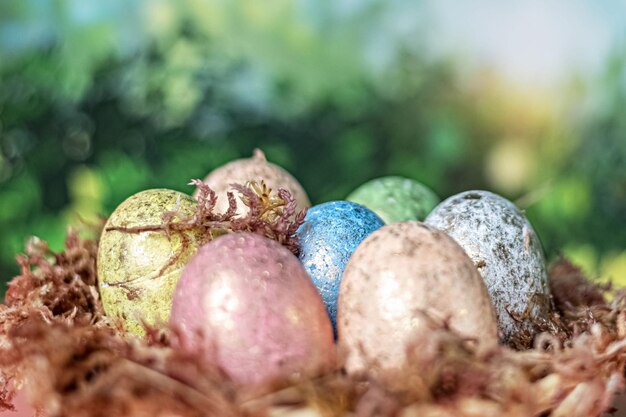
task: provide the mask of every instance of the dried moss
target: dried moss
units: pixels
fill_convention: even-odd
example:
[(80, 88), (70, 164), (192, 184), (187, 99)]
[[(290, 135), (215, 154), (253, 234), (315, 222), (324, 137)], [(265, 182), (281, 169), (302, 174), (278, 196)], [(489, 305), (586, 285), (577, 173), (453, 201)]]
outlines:
[[(200, 236), (202, 244), (226, 233), (239, 232), (249, 232), (256, 233), (277, 241), (285, 246), (297, 256), (299, 248), (295, 232), (303, 222), (307, 210), (297, 211), (297, 203), (289, 191), (281, 189), (275, 191), (267, 187), (263, 180), (250, 182), (244, 185), (238, 184), (230, 184), (231, 188), (240, 195), (242, 202), (248, 209), (246, 215), (239, 217), (237, 203), (232, 192), (228, 192), (226, 196), (229, 204), (226, 212), (220, 213), (216, 212), (217, 194), (207, 185), (200, 180), (196, 179), (189, 184), (197, 186), (197, 209), (193, 215), (186, 215), (174, 210), (163, 213), (161, 224), (137, 227), (119, 227), (115, 226), (107, 227), (106, 231), (113, 230), (129, 233), (139, 233), (151, 231), (160, 231), (167, 234), (178, 233), (185, 237), (184, 231), (194, 231)], [(177, 258), (173, 257), (164, 269), (176, 262)], [(181, 250), (184, 251), (185, 241)]]
[[(0, 410), (12, 407), (13, 383), (24, 384), (45, 416), (265, 416), (271, 410), (314, 409), (320, 416), (339, 416), (350, 412), (360, 416), (566, 416), (596, 416), (609, 409), (615, 392), (623, 389), (626, 352), (626, 294), (618, 291), (609, 303), (603, 295), (607, 289), (590, 284), (568, 261), (561, 260), (551, 267), (550, 282), (557, 308), (553, 316), (535, 324), (543, 332), (531, 339), (529, 349), (516, 350), (503, 346), (483, 347), (454, 333), (445, 323), (432, 320), (433, 337), (417, 340), (405, 349), (412, 359), (411, 373), (404, 372), (394, 381), (392, 393), (366, 375), (346, 376), (341, 369), (313, 380), (283, 381), (278, 385), (288, 387), (259, 396), (234, 386), (221, 370), (203, 362), (199, 356), (176, 347), (184, 343), (174, 329), (147, 329), (147, 337), (140, 339), (125, 334), (103, 314), (95, 283), (96, 240), (80, 239), (74, 231), (69, 233), (64, 252), (52, 254), (43, 242), (33, 241), (23, 256), (17, 257), (23, 272), (11, 282), (4, 304), (0, 305)], [(255, 218), (262, 219), (262, 213), (254, 213)]]

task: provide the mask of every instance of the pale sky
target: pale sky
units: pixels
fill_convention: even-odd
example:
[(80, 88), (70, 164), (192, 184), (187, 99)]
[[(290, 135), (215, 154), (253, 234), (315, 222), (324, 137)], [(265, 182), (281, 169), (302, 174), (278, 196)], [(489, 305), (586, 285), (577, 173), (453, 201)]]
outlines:
[(429, 35), (429, 45), (435, 54), (456, 54), (477, 65), (489, 64), (515, 80), (526, 83), (530, 82), (545, 84), (552, 83), (565, 73), (573, 70), (594, 71), (600, 68), (611, 49), (619, 42), (624, 46), (626, 30), (626, 1), (541, 0), (511, 1), (479, 0), (470, 1), (447, 0), (429, 0), (427, 8), (433, 19), (433, 28), (426, 31)]

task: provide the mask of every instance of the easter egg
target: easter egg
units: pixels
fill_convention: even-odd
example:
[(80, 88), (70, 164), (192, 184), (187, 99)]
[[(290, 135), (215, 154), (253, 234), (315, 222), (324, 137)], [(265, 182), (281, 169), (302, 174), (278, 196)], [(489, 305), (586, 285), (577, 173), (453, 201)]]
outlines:
[(375, 212), (386, 224), (414, 220), (422, 221), (440, 201), (434, 192), (424, 185), (414, 180), (397, 176), (389, 176), (374, 179), (363, 184), (353, 191), (346, 199), (363, 205)]
[(335, 201), (317, 205), (308, 210), (304, 222), (299, 228), (296, 233), (300, 246), (299, 258), (321, 295), (335, 329), (336, 326), (337, 308), (337, 300), (341, 278), (348, 260), (358, 245), (371, 233), (383, 225), (383, 221), (372, 211), (358, 204), (345, 201)]
[(19, 390), (18, 390), (15, 396), (12, 401), (9, 401), (15, 409), (11, 411), (0, 411), (0, 417), (29, 417), (33, 416), (38, 415), (36, 409), (30, 403), (28, 394), (24, 388)]
[(107, 221), (100, 239), (97, 260), (98, 286), (106, 315), (120, 318), (126, 330), (139, 335), (144, 334), (143, 322), (150, 324), (166, 323), (169, 317), (173, 292), (183, 267), (196, 251), (199, 237), (195, 232), (173, 232), (168, 235), (163, 231), (135, 231), (127, 229), (162, 225), (162, 215), (169, 211), (176, 211), (184, 215), (193, 215), (197, 203), (189, 196), (176, 191), (164, 189), (151, 189), (133, 195), (117, 207)]
[(256, 234), (248, 233), (234, 233), (219, 238), (201, 247), (185, 268), (174, 296), (171, 319), (171, 324), (179, 329), (184, 339), (188, 340), (186, 348), (203, 352), (205, 359), (223, 369), (234, 382), (240, 385), (253, 386), (279, 382), (296, 376), (311, 377), (334, 366), (335, 351), (332, 328), (319, 295), (296, 257), (279, 243)]
[(338, 308), (338, 336), (340, 347), (346, 354), (346, 370), (350, 373), (366, 372), (383, 380), (402, 375), (405, 369), (411, 368), (407, 350), (411, 343), (428, 338), (433, 330), (433, 320), (447, 321), (448, 325), (461, 336), (475, 339), (478, 343), (497, 344), (497, 328), (495, 314), (484, 283), (472, 262), (459, 245), (443, 232), (419, 222), (404, 222), (386, 225), (368, 236), (356, 250), (348, 262), (341, 285)]
[[(289, 191), (296, 202), (298, 211), (310, 207), (310, 201), (305, 191), (298, 181), (288, 172), (282, 168), (267, 161), (262, 151), (255, 149), (253, 157), (232, 161), (212, 171), (204, 180), (219, 197), (216, 206), (217, 212), (225, 212), (228, 207), (227, 192), (232, 190), (230, 185), (234, 183), (243, 185), (252, 181), (259, 183), (262, 179), (266, 186), (276, 192), (281, 188)], [(239, 216), (247, 213), (247, 209), (241, 200), (238, 193), (234, 192), (237, 202)]]
[(502, 197), (486, 191), (468, 191), (450, 197), (437, 206), (427, 218), (425, 222), (444, 231), (458, 242), (471, 258), (484, 279), (496, 309), (502, 340), (508, 344), (521, 332), (532, 332), (532, 327), (530, 321), (539, 317), (546, 317), (550, 311), (550, 301), (545, 262), (540, 242), (530, 223), (514, 204)]

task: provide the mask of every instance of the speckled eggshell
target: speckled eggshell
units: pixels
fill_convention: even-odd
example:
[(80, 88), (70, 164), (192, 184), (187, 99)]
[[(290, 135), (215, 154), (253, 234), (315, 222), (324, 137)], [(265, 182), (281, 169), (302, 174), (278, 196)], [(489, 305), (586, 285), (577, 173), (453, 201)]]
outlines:
[(336, 328), (337, 308), (337, 302), (341, 278), (350, 257), (359, 244), (369, 235), (384, 224), (380, 218), (370, 210), (356, 203), (344, 201), (335, 201), (317, 205), (308, 210), (305, 220), (296, 233), (300, 246), (299, 258), (321, 295), (334, 328)]
[[(288, 190), (295, 199), (299, 211), (312, 206), (305, 191), (298, 181), (288, 172), (279, 166), (267, 161), (263, 152), (257, 149), (252, 158), (239, 159), (228, 163), (212, 171), (204, 180), (218, 195), (218, 200), (216, 208), (219, 213), (227, 210), (228, 204), (226, 193), (232, 190), (230, 185), (234, 183), (244, 185), (250, 181), (264, 181), (268, 187), (275, 191), (281, 188)], [(239, 216), (248, 211), (241, 201), (238, 193), (234, 192), (237, 202)]]
[(439, 320), (449, 319), (449, 325), (461, 335), (476, 339), (480, 343), (497, 344), (497, 328), (495, 314), (483, 281), (472, 262), (459, 245), (443, 232), (419, 222), (404, 222), (387, 225), (377, 230), (362, 242), (348, 262), (341, 285), (338, 309), (338, 336), (340, 347), (346, 355), (346, 370), (350, 373), (366, 372), (383, 380), (393, 375), (400, 376), (410, 367), (407, 349), (414, 341), (429, 337), (433, 328), (429, 317)]
[(221, 367), (236, 384), (254, 386), (283, 380), (296, 376), (311, 377), (334, 366), (335, 354), (332, 329), (320, 297), (297, 258), (286, 248), (274, 241), (253, 233), (236, 233), (223, 236), (201, 247), (184, 270), (174, 296), (171, 323), (179, 328), (184, 338), (189, 340), (187, 348), (204, 352), (208, 361)]
[[(545, 262), (540, 242), (529, 222), (516, 206), (505, 198), (486, 191), (468, 191), (450, 197), (437, 206), (427, 218), (425, 222), (444, 231), (457, 241), (470, 257), (483, 277), (496, 309), (501, 337), (504, 343), (510, 343), (520, 331), (532, 331), (527, 319), (547, 316), (550, 311), (550, 301)], [(518, 316), (518, 320), (513, 319), (507, 310)]]
[(151, 189), (133, 195), (117, 207), (107, 221), (100, 239), (97, 261), (98, 285), (104, 309), (107, 315), (120, 318), (126, 330), (139, 335), (144, 335), (143, 321), (149, 324), (168, 323), (173, 293), (183, 267), (197, 249), (197, 234), (184, 232), (188, 243), (183, 247), (182, 234), (173, 233), (168, 237), (164, 232), (154, 231), (136, 233), (106, 229), (113, 226), (126, 228), (162, 225), (162, 213), (169, 211), (176, 210), (185, 215), (193, 214), (197, 204), (190, 196), (173, 190), (163, 189)]
[(29, 396), (32, 395), (30, 392), (26, 392), (27, 388), (23, 388), (18, 390), (15, 397), (8, 403), (12, 403), (14, 410), (11, 411), (5, 410), (0, 411), (0, 417), (29, 417), (38, 415), (36, 410), (31, 404), (32, 401), (30, 400)]
[(422, 221), (440, 201), (434, 192), (424, 185), (414, 180), (397, 176), (390, 176), (374, 179), (363, 184), (353, 191), (346, 199), (363, 205), (375, 212), (386, 224), (415, 220)]

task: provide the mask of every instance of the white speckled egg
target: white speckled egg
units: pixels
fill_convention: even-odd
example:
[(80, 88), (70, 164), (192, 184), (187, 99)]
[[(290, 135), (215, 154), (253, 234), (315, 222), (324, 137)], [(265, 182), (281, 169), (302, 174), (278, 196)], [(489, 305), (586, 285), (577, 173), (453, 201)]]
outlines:
[(515, 343), (515, 338), (523, 332), (529, 334), (532, 330), (529, 320), (549, 314), (551, 306), (544, 258), (541, 245), (531, 225), (522, 213), (513, 203), (502, 197), (486, 191), (468, 191), (450, 197), (437, 206), (426, 219), (426, 223), (444, 231), (457, 241), (474, 262), (484, 279), (496, 310), (502, 340), (506, 343)]
[(342, 350), (346, 355), (346, 370), (350, 373), (367, 371), (372, 375), (384, 380), (410, 367), (407, 349), (412, 342), (429, 336), (433, 329), (430, 317), (449, 320), (449, 325), (461, 335), (475, 339), (480, 343), (497, 344), (497, 328), (495, 314), (482, 278), (469, 258), (458, 244), (443, 232), (419, 222), (404, 222), (386, 225), (369, 235), (354, 252), (348, 263), (341, 283), (338, 308), (338, 338)]

